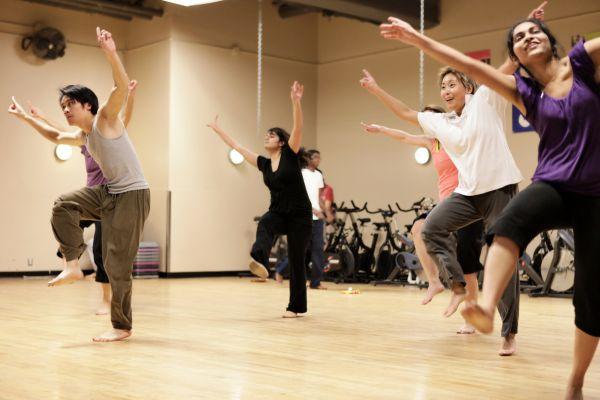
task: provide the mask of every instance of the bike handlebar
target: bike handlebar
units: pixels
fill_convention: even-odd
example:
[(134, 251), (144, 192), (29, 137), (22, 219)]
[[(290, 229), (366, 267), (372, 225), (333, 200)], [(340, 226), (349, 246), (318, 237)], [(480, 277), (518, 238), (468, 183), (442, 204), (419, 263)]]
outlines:
[(362, 206), (364, 207), (359, 207), (355, 204), (353, 200), (350, 201), (352, 208), (348, 207), (344, 207), (345, 202), (343, 202), (337, 207), (337, 211), (341, 212), (350, 213), (356, 213), (360, 212), (365, 211), (366, 208), (368, 203), (364, 202), (366, 203)]
[(374, 211), (372, 211), (365, 207), (365, 211), (369, 214), (380, 214), (390, 216), (392, 216), (397, 213), (396, 212), (392, 210), (391, 206), (388, 203), (388, 210), (382, 209), (380, 208)]
[(404, 212), (418, 211), (423, 205), (426, 199), (426, 197), (422, 197), (421, 199), (413, 203), (411, 207), (407, 209), (403, 209), (397, 202), (395, 204), (399, 211)]

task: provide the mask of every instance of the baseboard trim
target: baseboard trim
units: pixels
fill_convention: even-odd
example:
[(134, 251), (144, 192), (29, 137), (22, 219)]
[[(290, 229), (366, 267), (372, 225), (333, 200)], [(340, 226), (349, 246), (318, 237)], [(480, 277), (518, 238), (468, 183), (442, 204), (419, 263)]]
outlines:
[[(30, 277), (47, 276), (49, 277), (54, 275), (58, 275), (62, 270), (46, 270), (42, 271), (0, 271), (0, 278), (7, 278), (24, 277), (22, 278)], [(88, 275), (94, 273), (94, 269), (87, 269), (83, 271), (84, 275)]]
[[(248, 270), (242, 270), (238, 271), (215, 271), (193, 272), (159, 272), (159, 278), (186, 278), (209, 277), (220, 277), (243, 276), (252, 276)], [(48, 276), (48, 277), (59, 274), (61, 270), (47, 270), (43, 271), (0, 271), (0, 278), (19, 278)], [(91, 269), (87, 270), (83, 270), (85, 276), (94, 273), (94, 270)]]
[(251, 275), (248, 270), (243, 271), (215, 271), (193, 272), (159, 272), (159, 278), (186, 278), (209, 277), (220, 277), (243, 276), (249, 276)]

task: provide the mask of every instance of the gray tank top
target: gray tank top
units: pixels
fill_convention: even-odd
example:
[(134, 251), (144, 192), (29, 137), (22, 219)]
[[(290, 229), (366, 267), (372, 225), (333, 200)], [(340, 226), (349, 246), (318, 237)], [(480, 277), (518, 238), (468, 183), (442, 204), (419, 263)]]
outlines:
[(108, 190), (110, 194), (118, 194), (136, 190), (146, 189), (150, 187), (144, 177), (141, 166), (134, 148), (125, 129), (120, 137), (115, 139), (108, 139), (102, 136), (97, 127), (97, 118), (95, 118), (93, 124), (92, 131), (87, 136), (86, 144), (89, 152), (100, 167), (107, 180)]

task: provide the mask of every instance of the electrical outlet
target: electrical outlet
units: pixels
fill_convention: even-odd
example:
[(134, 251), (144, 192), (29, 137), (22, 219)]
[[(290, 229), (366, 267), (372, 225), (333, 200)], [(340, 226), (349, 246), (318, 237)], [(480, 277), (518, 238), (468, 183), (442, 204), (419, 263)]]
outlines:
[(27, 258), (27, 263), (28, 267), (32, 267), (34, 263), (34, 262), (33, 258)]

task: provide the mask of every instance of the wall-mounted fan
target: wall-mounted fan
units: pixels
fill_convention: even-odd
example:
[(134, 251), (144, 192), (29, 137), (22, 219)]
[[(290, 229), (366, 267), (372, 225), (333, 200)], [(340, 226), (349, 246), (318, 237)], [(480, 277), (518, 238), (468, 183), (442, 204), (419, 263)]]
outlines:
[(33, 35), (23, 38), (21, 45), (22, 49), (26, 50), (33, 46), (33, 53), (40, 58), (48, 60), (52, 60), (64, 56), (66, 45), (65, 39), (63, 34), (55, 28), (46, 27), (36, 31)]

